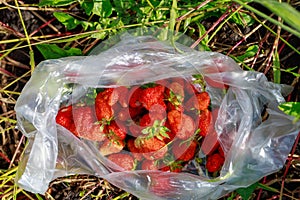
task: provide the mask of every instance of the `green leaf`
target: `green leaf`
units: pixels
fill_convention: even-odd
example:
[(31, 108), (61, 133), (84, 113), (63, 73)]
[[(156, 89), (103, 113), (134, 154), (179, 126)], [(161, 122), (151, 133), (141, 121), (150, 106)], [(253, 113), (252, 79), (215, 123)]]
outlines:
[(35, 194), (35, 196), (36, 196), (38, 200), (43, 200), (43, 199), (39, 194)]
[(274, 79), (274, 83), (278, 83), (278, 85), (281, 81), (281, 77), (280, 64), (279, 55), (277, 51), (277, 50), (273, 53), (276, 55), (273, 55), (273, 71)]
[[(208, 45), (207, 45), (209, 37), (208, 38), (208, 34), (202, 39), (201, 44), (198, 48), (199, 48), (199, 51), (211, 51)], [(200, 22), (195, 22), (198, 28), (199, 36), (199, 38), (203, 36), (206, 32), (206, 30), (203, 24), (199, 23)]]
[(92, 38), (96, 38), (102, 40), (107, 36), (107, 32), (98, 32), (100, 33), (95, 33), (91, 35)]
[(241, 196), (243, 200), (248, 200), (251, 196), (256, 188), (258, 187), (258, 183), (255, 183), (245, 188), (240, 188), (235, 191)]
[(135, 1), (133, 0), (113, 0), (114, 7), (118, 13), (122, 13), (131, 8), (132, 8), (135, 3)]
[(279, 109), (288, 115), (290, 115), (296, 118), (295, 119), (295, 120), (299, 120), (300, 118), (300, 102), (287, 102), (279, 105)]
[(299, 68), (298, 66), (290, 68), (286, 69), (282, 69), (278, 68), (277, 69), (284, 72), (289, 73), (295, 76), (296, 77), (300, 77), (300, 74), (296, 72), (293, 72), (293, 70), (295, 70)]
[(178, 11), (177, 4), (177, 0), (173, 0), (172, 3), (172, 5), (170, 10), (170, 14), (169, 27), (169, 31), (170, 29), (172, 34), (175, 29), (175, 25), (177, 16), (177, 9)]
[(77, 2), (77, 0), (41, 0), (41, 2), (37, 5), (42, 6), (66, 6), (71, 4)]
[(299, 27), (300, 21), (300, 13), (297, 9), (293, 7), (289, 4), (285, 2), (281, 2), (273, 0), (253, 0), (256, 2), (261, 4), (267, 8), (278, 16), (279, 16), (288, 24), (299, 31), (300, 31), (300, 25)]
[(99, 24), (98, 22), (94, 22), (82, 21), (78, 20), (70, 15), (66, 13), (60, 12), (56, 12), (52, 14), (59, 20), (57, 21), (59, 21), (69, 30), (75, 29), (78, 25), (81, 25), (86, 31), (90, 26), (90, 28), (95, 29), (98, 23)]
[(61, 12), (54, 12), (53, 14), (58, 20), (59, 21), (69, 30), (71, 30), (75, 28), (79, 25), (81, 24), (81, 22), (68, 14)]
[(254, 20), (251, 16), (245, 13), (241, 12), (238, 12), (232, 16), (231, 19), (234, 22), (239, 25), (244, 26), (244, 27), (253, 25), (255, 21)]
[(260, 183), (258, 183), (258, 187), (265, 190), (272, 192), (277, 192), (278, 194), (279, 190), (276, 189), (267, 185)]
[(85, 0), (80, 3), (81, 7), (85, 12), (87, 15), (91, 15), (92, 12), (94, 7), (94, 2), (90, 0)]
[(101, 17), (105, 18), (109, 17), (112, 13), (112, 8), (113, 8), (110, 2), (110, 0), (104, 0), (100, 1), (94, 0), (94, 2), (93, 13)]
[(36, 46), (38, 47), (37, 48), (41, 53), (45, 59), (55, 59), (70, 56), (77, 56), (82, 55), (82, 54), (81, 50), (77, 48), (63, 49), (59, 47), (55, 44), (40, 44)]
[(154, 8), (155, 6), (155, 8), (158, 7), (160, 4), (161, 6), (164, 2), (164, 0), (150, 0), (150, 1)]
[(243, 55), (239, 56), (237, 56), (237, 59), (242, 62), (247, 58), (249, 58), (255, 56), (258, 51), (259, 47), (258, 45), (253, 45), (249, 47), (248, 48)]

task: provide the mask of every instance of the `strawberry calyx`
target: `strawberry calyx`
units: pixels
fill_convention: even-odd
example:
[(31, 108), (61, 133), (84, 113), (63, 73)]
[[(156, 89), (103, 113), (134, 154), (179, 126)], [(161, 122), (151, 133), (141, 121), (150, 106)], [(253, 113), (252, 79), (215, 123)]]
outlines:
[(164, 126), (166, 119), (162, 119), (164, 120), (154, 120), (153, 125), (145, 128), (141, 131), (143, 135), (140, 137), (147, 139), (155, 137), (160, 140), (164, 140), (164, 138), (170, 138), (167, 132), (170, 131), (166, 126)]

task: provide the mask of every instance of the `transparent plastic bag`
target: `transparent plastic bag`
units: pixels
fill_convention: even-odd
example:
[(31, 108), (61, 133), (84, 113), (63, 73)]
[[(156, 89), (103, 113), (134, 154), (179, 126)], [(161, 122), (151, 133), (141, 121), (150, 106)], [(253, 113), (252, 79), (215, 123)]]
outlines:
[[(38, 65), (22, 92), (18, 100), (15, 108), (17, 115), (18, 127), (28, 138), (29, 143), (25, 151), (18, 170), (17, 181), (20, 186), (29, 191), (44, 194), (51, 180), (59, 177), (74, 174), (91, 174), (104, 178), (114, 185), (127, 191), (142, 199), (216, 199), (235, 189), (249, 186), (263, 177), (281, 169), (290, 151), (299, 130), (299, 123), (293, 123), (293, 118), (284, 114), (276, 108), (279, 104), (284, 102), (283, 96), (291, 92), (291, 87), (268, 82), (264, 74), (251, 71), (244, 71), (230, 58), (219, 53), (198, 51), (191, 49), (186, 46), (191, 40), (183, 36), (164, 41), (160, 40), (165, 33), (155, 30), (147, 30), (146, 35), (141, 29), (129, 32), (125, 32), (109, 40), (105, 41), (88, 56), (70, 57), (44, 61)], [(214, 125), (218, 139), (225, 153), (225, 161), (218, 177), (213, 178), (203, 175), (188, 173), (179, 173), (150, 170), (142, 170), (124, 171), (112, 170), (110, 164), (95, 146), (95, 142), (78, 138), (64, 128), (56, 124), (55, 118), (62, 103), (69, 105), (77, 102), (88, 93), (89, 88), (108, 88), (122, 86), (140, 85), (155, 81), (172, 77), (191, 77), (195, 74), (202, 74), (207, 83), (206, 90), (211, 96), (211, 108), (218, 107), (218, 116)], [(162, 191), (153, 193), (150, 186), (159, 181)], [(262, 120), (262, 113), (268, 113), (268, 119)], [(204, 156), (198, 151), (198, 157)]]

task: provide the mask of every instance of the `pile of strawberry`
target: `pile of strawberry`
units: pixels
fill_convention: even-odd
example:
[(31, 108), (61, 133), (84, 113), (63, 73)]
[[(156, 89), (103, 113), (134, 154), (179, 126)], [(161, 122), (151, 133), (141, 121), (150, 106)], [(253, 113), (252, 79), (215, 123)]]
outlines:
[[(99, 150), (102, 155), (106, 156), (111, 168), (117, 171), (128, 170), (160, 170), (176, 172), (187, 171), (187, 166), (194, 162), (198, 162), (207, 173), (211, 175), (218, 173), (224, 162), (224, 153), (217, 140), (213, 140), (213, 144), (209, 144), (210, 148), (202, 149), (203, 140), (210, 134), (215, 134), (213, 124), (215, 112), (210, 110), (210, 97), (208, 93), (196, 87), (196, 84), (183, 78), (176, 77), (157, 81), (152, 83), (136, 86), (126, 87), (122, 86), (114, 88), (104, 88), (98, 89), (92, 105), (84, 103), (80, 103), (62, 107), (59, 111), (56, 117), (56, 122), (73, 133), (77, 137), (89, 140), (96, 141), (99, 146)], [(196, 159), (200, 153), (207, 156)]]

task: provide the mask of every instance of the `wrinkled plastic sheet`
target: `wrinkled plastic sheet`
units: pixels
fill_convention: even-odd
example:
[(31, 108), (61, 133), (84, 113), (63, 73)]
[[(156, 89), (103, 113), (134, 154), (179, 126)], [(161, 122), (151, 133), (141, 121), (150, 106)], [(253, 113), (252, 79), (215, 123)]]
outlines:
[[(293, 118), (284, 114), (277, 109), (278, 105), (284, 102), (284, 96), (290, 93), (292, 88), (288, 86), (276, 84), (268, 81), (264, 74), (252, 71), (243, 71), (231, 58), (219, 53), (194, 50), (185, 45), (168, 40), (159, 40), (159, 34), (150, 31), (146, 34), (138, 34), (134, 32), (125, 32), (110, 40), (105, 41), (88, 56), (70, 57), (44, 61), (37, 66), (31, 78), (23, 90), (18, 100), (15, 108), (17, 115), (18, 127), (27, 138), (29, 142), (19, 167), (17, 181), (20, 186), (31, 192), (44, 194), (52, 180), (58, 177), (74, 174), (91, 174), (104, 178), (114, 185), (127, 191), (142, 199), (216, 199), (238, 188), (249, 186), (265, 176), (281, 169), (292, 147), (299, 129), (299, 124), (293, 122)], [(141, 170), (117, 172), (108, 167), (104, 157), (97, 150), (92, 142), (78, 138), (55, 122), (55, 117), (62, 102), (74, 103), (84, 95), (90, 87), (99, 88), (137, 85), (172, 77), (189, 77), (195, 74), (200, 74), (216, 83), (228, 85), (226, 92), (222, 89), (211, 86), (207, 82), (207, 90), (210, 94), (212, 107), (219, 107), (219, 115), (214, 125), (221, 145), (225, 153), (225, 162), (218, 177), (214, 178), (188, 173), (177, 173)], [(167, 181), (170, 188), (161, 195), (156, 196), (148, 190), (154, 176)], [(68, 91), (65, 86), (71, 83), (77, 86)], [(262, 113), (268, 113), (268, 118), (263, 121)], [(189, 40), (183, 37), (185, 41)]]

